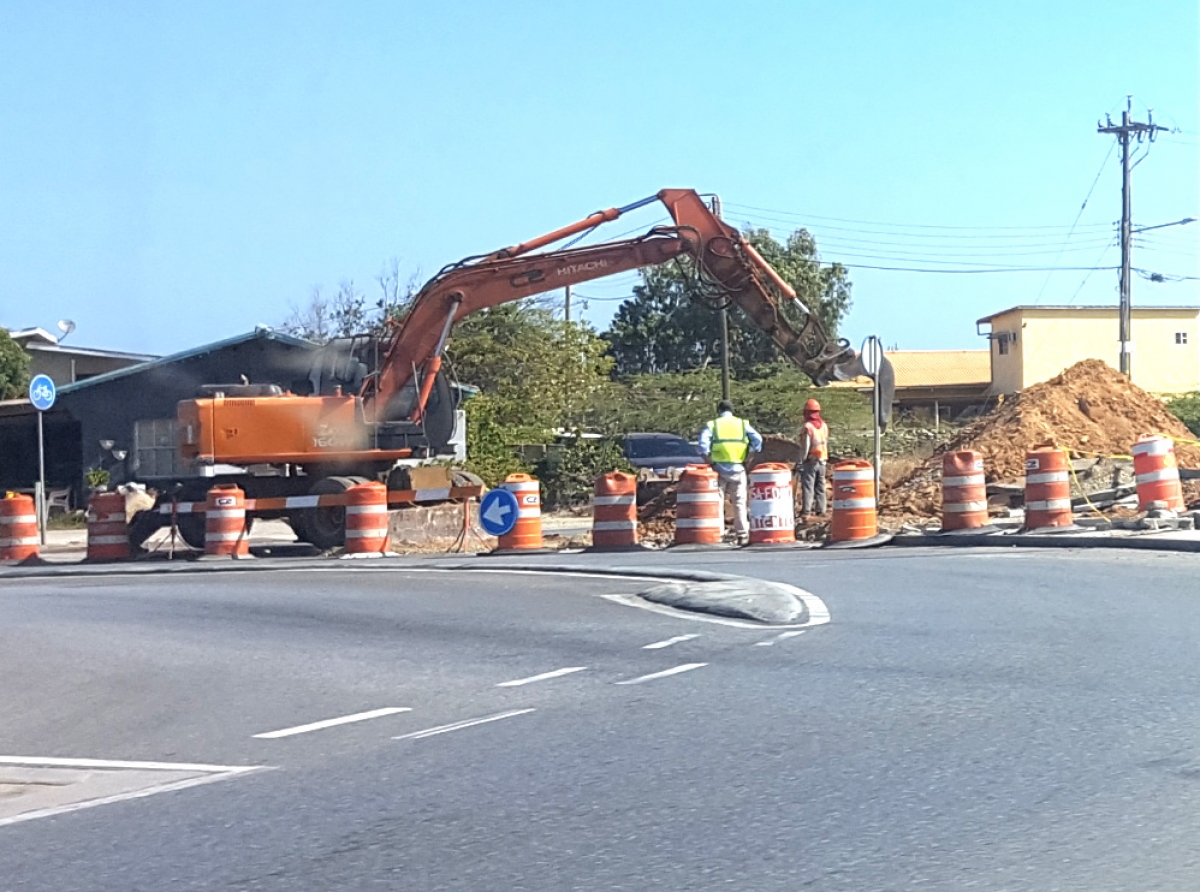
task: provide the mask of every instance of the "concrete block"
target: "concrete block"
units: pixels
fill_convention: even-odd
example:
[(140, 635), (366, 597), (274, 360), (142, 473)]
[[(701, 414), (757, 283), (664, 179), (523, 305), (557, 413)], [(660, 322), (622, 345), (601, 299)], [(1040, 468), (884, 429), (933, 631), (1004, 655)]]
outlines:
[(456, 539), (462, 532), (464, 521), (464, 511), (471, 511), (470, 524), (480, 536), (487, 536), (478, 526), (473, 505), (445, 503), (440, 505), (407, 507), (389, 512), (389, 532), (393, 550), (401, 550), (404, 544), (421, 545), (439, 541)]

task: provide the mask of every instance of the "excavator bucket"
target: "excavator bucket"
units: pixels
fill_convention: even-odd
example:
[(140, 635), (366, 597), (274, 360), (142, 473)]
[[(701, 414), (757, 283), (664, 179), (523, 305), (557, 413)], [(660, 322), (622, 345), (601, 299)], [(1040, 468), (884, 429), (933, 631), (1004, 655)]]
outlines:
[[(895, 390), (895, 381), (894, 368), (885, 355), (881, 360), (877, 375), (878, 384), (880, 392), (880, 419), (881, 427), (886, 428), (889, 421)], [(833, 379), (846, 381), (865, 376), (870, 377), (864, 367), (861, 354), (851, 351), (853, 357), (838, 364), (833, 367)]]

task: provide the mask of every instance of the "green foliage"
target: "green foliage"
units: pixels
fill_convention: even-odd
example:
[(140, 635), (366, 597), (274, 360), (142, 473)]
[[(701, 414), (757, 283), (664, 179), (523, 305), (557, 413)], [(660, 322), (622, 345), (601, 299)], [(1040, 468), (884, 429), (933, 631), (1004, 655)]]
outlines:
[(606, 344), (589, 327), (556, 319), (551, 311), (524, 300), (473, 313), (461, 322), (454, 332), (448, 350), (458, 379), (479, 387), (490, 399), (489, 411), (496, 424), (508, 429), (510, 442), (544, 442), (554, 429), (573, 429), (581, 422), (596, 393), (605, 385), (613, 361), (605, 355)]
[(25, 396), (30, 379), (29, 370), (31, 358), (21, 346), (11, 338), (7, 330), (0, 328), (0, 399), (17, 399)]
[(88, 487), (92, 489), (101, 489), (105, 488), (109, 485), (111, 478), (110, 472), (106, 469), (93, 467), (86, 470), (84, 476)]
[[(641, 269), (642, 284), (634, 287), (634, 296), (621, 304), (605, 337), (609, 343), (618, 375), (690, 371), (719, 364), (720, 327), (719, 310), (705, 301), (697, 288), (693, 265), (689, 257), (674, 265)], [(747, 230), (746, 237), (796, 291), (800, 299), (815, 312), (831, 338), (836, 335), (838, 324), (849, 308), (851, 286), (841, 265), (821, 268), (814, 238), (804, 229), (792, 234), (782, 245), (765, 230)], [(767, 334), (751, 323), (736, 305), (729, 310), (730, 365), (740, 377), (752, 376), (759, 367), (774, 360), (780, 355)], [(803, 313), (788, 301), (780, 309), (797, 328), (804, 323)]]
[(611, 438), (587, 439), (577, 436), (561, 448), (550, 452), (535, 468), (534, 473), (542, 483), (542, 496), (544, 505), (552, 509), (578, 506), (587, 503), (593, 495), (596, 478), (614, 470), (632, 472), (633, 468), (625, 460), (619, 440)]
[(1166, 400), (1166, 408), (1184, 423), (1194, 436), (1200, 437), (1200, 392), (1193, 392), (1172, 397)]
[(531, 468), (521, 460), (511, 446), (520, 441), (518, 433), (498, 421), (495, 399), (486, 393), (466, 401), (465, 408), (467, 419), (467, 469), (481, 477), (488, 486), (495, 487), (510, 474), (531, 472)]

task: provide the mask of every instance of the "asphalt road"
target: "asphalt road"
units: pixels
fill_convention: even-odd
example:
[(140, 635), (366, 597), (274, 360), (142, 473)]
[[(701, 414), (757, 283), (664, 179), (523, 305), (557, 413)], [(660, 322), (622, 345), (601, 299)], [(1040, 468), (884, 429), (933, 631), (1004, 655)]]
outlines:
[(710, 553), (571, 558), (576, 565), (670, 566), (750, 575), (798, 584), (824, 598), (833, 622), (803, 631), (747, 629), (627, 607), (601, 597), (642, 588), (635, 580), (488, 572), (424, 572), (379, 568), (7, 581), (0, 590), (0, 757), (164, 763), (262, 769), (183, 780), (180, 789), (0, 826), (0, 890), (332, 889), (507, 890), (901, 890), (1194, 890), (1200, 888), (1200, 592), (1197, 556), (1125, 552), (908, 549), (861, 552)]

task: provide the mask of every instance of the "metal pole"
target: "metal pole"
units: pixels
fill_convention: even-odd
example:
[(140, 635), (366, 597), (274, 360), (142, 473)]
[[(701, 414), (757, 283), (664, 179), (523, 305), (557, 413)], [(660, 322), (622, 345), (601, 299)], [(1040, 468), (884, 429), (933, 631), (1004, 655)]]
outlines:
[(565, 321), (569, 323), (571, 320), (571, 312), (572, 290), (570, 285), (566, 285), (564, 289), (564, 305)]
[(1122, 114), (1122, 127), (1119, 134), (1122, 158), (1122, 214), (1120, 235), (1121, 239), (1121, 264), (1119, 318), (1119, 329), (1120, 349), (1119, 360), (1120, 372), (1127, 377), (1131, 376), (1129, 351), (1131, 331), (1131, 172), (1129, 151), (1130, 145), (1130, 113), (1128, 109)]
[(46, 544), (45, 490), (45, 468), (44, 455), (43, 412), (38, 410), (37, 423), (39, 466), (39, 482), (36, 491), (35, 505), (38, 517), (39, 532), (41, 546)]
[(729, 347), (728, 308), (724, 306), (720, 312), (721, 370), (721, 380), (722, 400), (730, 400), (730, 370)]
[(880, 417), (881, 413), (880, 396), (880, 390), (878, 380), (878, 373), (872, 377), (873, 385), (872, 389), (874, 449), (874, 470), (876, 499), (879, 497), (881, 477), (881, 438)]

